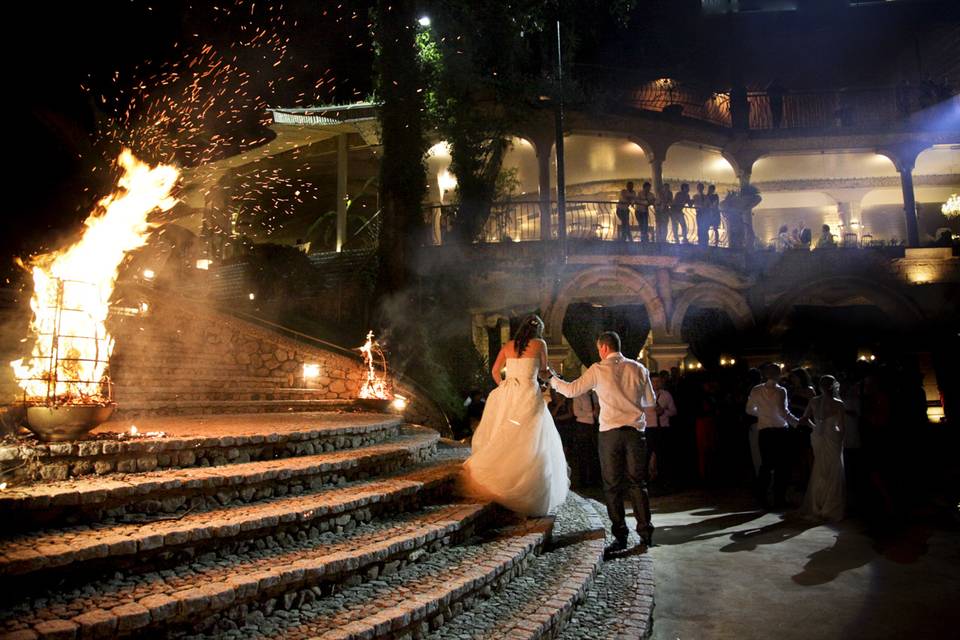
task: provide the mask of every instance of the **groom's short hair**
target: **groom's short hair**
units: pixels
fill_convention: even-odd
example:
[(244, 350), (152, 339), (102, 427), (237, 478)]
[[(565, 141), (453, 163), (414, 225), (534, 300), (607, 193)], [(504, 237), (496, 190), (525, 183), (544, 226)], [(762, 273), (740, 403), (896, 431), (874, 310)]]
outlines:
[(606, 346), (613, 351), (618, 352), (621, 350), (621, 340), (619, 335), (613, 331), (607, 331), (600, 334), (597, 339), (598, 345), (601, 344)]

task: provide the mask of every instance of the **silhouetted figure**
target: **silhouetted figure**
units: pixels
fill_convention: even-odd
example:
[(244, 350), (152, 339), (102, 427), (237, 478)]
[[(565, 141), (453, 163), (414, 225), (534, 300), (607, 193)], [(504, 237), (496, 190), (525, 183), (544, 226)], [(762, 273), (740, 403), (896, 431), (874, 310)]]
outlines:
[(635, 214), (640, 230), (640, 241), (645, 243), (649, 241), (649, 216), (651, 207), (655, 207), (656, 203), (656, 196), (652, 191), (650, 182), (644, 182), (641, 191), (636, 198)]
[(706, 194), (704, 190), (706, 186), (702, 183), (696, 184), (696, 192), (692, 198), (692, 203), (696, 211), (696, 223), (697, 243), (701, 246), (707, 246), (709, 238), (709, 233), (707, 228), (708, 210), (708, 203)]
[(672, 207), (673, 197), (669, 184), (665, 183), (662, 187), (655, 210), (655, 217), (657, 242), (664, 243), (667, 239), (670, 217), (670, 212)]
[(720, 204), (719, 196), (716, 191), (716, 186), (712, 184), (708, 186), (707, 197), (707, 227), (705, 230), (705, 236), (712, 228), (714, 235), (713, 246), (719, 246), (720, 240), (720, 225), (721, 221)]
[(632, 241), (630, 227), (630, 206), (635, 203), (637, 194), (634, 189), (634, 183), (630, 180), (620, 193), (616, 209), (616, 215), (619, 220), (619, 239), (625, 241)]
[(777, 129), (781, 128), (783, 119), (784, 99), (786, 93), (786, 89), (780, 85), (778, 80), (774, 80), (767, 88), (767, 93), (771, 115), (772, 128)]
[(689, 191), (689, 184), (682, 182), (680, 190), (674, 195), (670, 216), (675, 243), (687, 243), (687, 227), (684, 209), (691, 206), (692, 202)]

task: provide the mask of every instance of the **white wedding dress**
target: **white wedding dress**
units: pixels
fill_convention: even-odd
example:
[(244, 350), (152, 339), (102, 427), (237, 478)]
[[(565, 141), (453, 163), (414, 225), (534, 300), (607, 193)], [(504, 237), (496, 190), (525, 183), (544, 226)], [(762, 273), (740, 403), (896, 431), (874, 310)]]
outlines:
[(844, 518), (846, 501), (845, 476), (843, 461), (844, 434), (839, 412), (829, 415), (824, 414), (824, 397), (811, 399), (813, 429), (810, 436), (814, 459), (813, 467), (801, 510), (804, 516), (816, 519), (838, 521)]
[(507, 358), (506, 363), (506, 379), (489, 394), (481, 420), (472, 440), (472, 454), (464, 464), (462, 481), (466, 493), (490, 499), (519, 514), (538, 516), (553, 512), (566, 498), (569, 486), (568, 469), (559, 434), (542, 396), (536, 378), (540, 363), (539, 358)]

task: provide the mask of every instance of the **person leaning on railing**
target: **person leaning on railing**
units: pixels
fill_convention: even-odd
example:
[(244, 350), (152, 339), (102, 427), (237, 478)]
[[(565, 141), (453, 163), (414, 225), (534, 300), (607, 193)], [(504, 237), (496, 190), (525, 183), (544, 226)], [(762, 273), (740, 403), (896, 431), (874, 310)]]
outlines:
[(636, 202), (637, 195), (634, 189), (634, 183), (629, 181), (620, 193), (616, 209), (616, 215), (619, 221), (619, 239), (625, 241), (631, 241), (630, 216), (630, 206)]
[(640, 241), (645, 243), (650, 240), (649, 216), (651, 207), (655, 207), (657, 201), (656, 197), (652, 191), (650, 182), (644, 182), (641, 191), (636, 198), (635, 214), (640, 230)]

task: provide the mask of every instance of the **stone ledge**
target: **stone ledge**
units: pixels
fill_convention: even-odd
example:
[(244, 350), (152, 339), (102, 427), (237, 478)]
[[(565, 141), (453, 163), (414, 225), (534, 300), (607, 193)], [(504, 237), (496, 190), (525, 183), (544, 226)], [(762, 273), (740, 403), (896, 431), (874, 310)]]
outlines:
[[(231, 461), (240, 462), (337, 450), (378, 442), (397, 434), (400, 424), (400, 418), (376, 414), (300, 413), (291, 415), (260, 414), (135, 420), (140, 433), (164, 431), (165, 437), (125, 438), (106, 438), (109, 433), (128, 432), (131, 421), (114, 420), (98, 427), (89, 440), (45, 444), (23, 437), (22, 444), (0, 446), (0, 461), (19, 467), (5, 479), (12, 484), (44, 480), (64, 480), (71, 477), (143, 470), (150, 468), (173, 468), (227, 463), (226, 450), (237, 449), (238, 455)], [(139, 464), (145, 457), (153, 460)]]
[(72, 572), (82, 570), (85, 564), (136, 560), (140, 562), (175, 549), (216, 547), (230, 540), (249, 539), (273, 533), (280, 527), (302, 527), (350, 516), (359, 521), (369, 521), (375, 512), (397, 510), (406, 503), (422, 503), (437, 493), (446, 493), (459, 471), (462, 464), (457, 460), (430, 465), (371, 482), (315, 493), (298, 495), (228, 508), (189, 512), (177, 519), (131, 524), (96, 525), (32, 533), (7, 538), (0, 550), (0, 575), (14, 576), (38, 575), (53, 570), (61, 571), (68, 566)]

